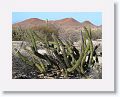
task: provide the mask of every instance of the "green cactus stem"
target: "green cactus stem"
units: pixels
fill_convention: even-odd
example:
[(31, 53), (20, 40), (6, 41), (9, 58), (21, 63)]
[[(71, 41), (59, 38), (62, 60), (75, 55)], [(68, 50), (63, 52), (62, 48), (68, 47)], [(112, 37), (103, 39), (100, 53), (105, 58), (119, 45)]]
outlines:
[(16, 54), (19, 58), (23, 59), (21, 60), (28, 64), (32, 66), (34, 65), (34, 62), (29, 60), (28, 58), (24, 56), (23, 56), (18, 50)]
[(60, 46), (57, 39), (59, 38), (53, 33), (52, 36), (56, 45), (57, 49), (58, 54), (60, 51)]
[(58, 38), (58, 41), (60, 45), (62, 54), (63, 54), (64, 60), (67, 67), (71, 66), (69, 64), (69, 62), (67, 56), (67, 55), (66, 51), (65, 46), (62, 41)]

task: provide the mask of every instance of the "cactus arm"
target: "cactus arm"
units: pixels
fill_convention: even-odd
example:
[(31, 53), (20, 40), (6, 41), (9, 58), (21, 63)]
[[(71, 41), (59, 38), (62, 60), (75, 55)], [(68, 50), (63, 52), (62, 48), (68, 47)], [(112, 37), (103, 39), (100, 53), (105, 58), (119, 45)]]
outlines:
[(84, 46), (84, 42), (87, 40), (84, 40), (83, 33), (81, 30), (80, 35), (81, 33), (81, 38), (83, 49), (85, 48)]
[[(71, 64), (71, 66), (75, 66), (73, 65), (75, 64), (77, 59), (76, 60), (76, 56), (74, 53), (74, 46), (72, 46), (72, 44), (70, 42), (66, 41), (66, 45), (68, 50), (68, 54), (70, 55), (72, 59)], [(78, 71), (79, 74), (80, 70), (79, 67), (75, 69)], [(80, 55), (77, 56), (78, 58)]]
[(71, 63), (72, 65), (75, 61), (75, 60), (74, 56), (75, 58), (73, 50), (73, 46), (71, 44), (70, 45), (68, 41), (66, 41), (66, 45), (68, 52), (67, 54), (70, 55), (71, 59), (72, 58)]
[(93, 44), (91, 40), (90, 42), (90, 50), (91, 54), (90, 55), (90, 59), (89, 64), (92, 64), (93, 56)]
[(84, 74), (84, 69), (83, 68), (86, 58), (87, 55), (90, 48), (90, 46), (88, 45), (84, 53), (83, 57), (81, 61), (80, 70), (81, 68), (81, 73)]
[(55, 54), (55, 55), (59, 63), (60, 64), (58, 64), (61, 70), (63, 70), (64, 79), (65, 78), (69, 77), (68, 76), (67, 70), (65, 65), (63, 64), (65, 64), (64, 61), (63, 62), (61, 58), (57, 53), (57, 51), (53, 53)]
[(44, 64), (41, 64), (41, 68), (42, 68), (44, 72), (46, 72), (46, 68), (45, 68)]
[(32, 47), (33, 47), (36, 52), (37, 50), (36, 41), (34, 36), (33, 31), (32, 33), (29, 29), (29, 34), (31, 39)]
[(91, 31), (89, 32), (87, 28), (85, 26), (84, 28), (86, 32), (86, 35), (90, 44), (90, 57), (89, 64), (93, 65), (92, 64), (93, 56), (93, 44), (90, 36), (92, 35), (90, 35)]
[(45, 49), (50, 56), (51, 54), (49, 44), (47, 37), (46, 35), (45, 38)]
[(63, 64), (65, 64), (63, 60), (62, 60), (60, 56), (55, 49), (54, 51), (53, 51), (56, 57), (56, 58), (59, 62), (61, 69), (65, 69), (67, 67)]
[(45, 72), (41, 66), (43, 64), (35, 64), (35, 65), (41, 73), (44, 73)]
[(22, 59), (22, 61), (23, 61), (28, 64), (32, 66), (34, 65), (34, 62), (29, 60), (28, 58), (24, 56), (18, 51), (16, 54), (18, 57)]
[(58, 37), (56, 35), (52, 34), (52, 36), (57, 47), (57, 51), (59, 54), (60, 50), (60, 46), (57, 39)]
[(69, 67), (69, 62), (67, 57), (66, 50), (62, 41), (58, 38), (58, 41), (61, 47), (61, 49), (64, 59), (66, 66)]
[[(88, 44), (85, 50), (85, 53), (82, 52), (82, 53), (79, 58), (76, 62), (76, 63), (72, 68), (68, 68), (67, 71), (70, 72), (74, 71), (78, 66), (83, 67), (79, 65), (81, 65), (81, 63), (82, 59), (86, 56), (86, 52), (87, 53), (89, 49), (89, 45)], [(84, 63), (84, 60), (83, 61)], [(81, 70), (82, 70), (82, 69), (81, 68)], [(83, 72), (82, 71), (82, 73), (83, 73)]]

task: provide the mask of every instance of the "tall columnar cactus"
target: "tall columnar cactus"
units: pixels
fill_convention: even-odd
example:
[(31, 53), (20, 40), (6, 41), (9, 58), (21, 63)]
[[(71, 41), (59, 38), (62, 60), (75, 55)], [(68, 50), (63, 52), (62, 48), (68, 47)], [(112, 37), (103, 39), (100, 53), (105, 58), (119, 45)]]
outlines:
[(64, 43), (58, 38), (58, 42), (59, 42), (61, 48), (61, 52), (64, 58), (65, 64), (68, 68), (69, 66), (69, 62), (67, 57), (66, 48), (64, 47), (66, 47)]
[(93, 44), (91, 38), (91, 28), (89, 32), (88, 30), (85, 26), (84, 28), (86, 32), (86, 34), (88, 38), (87, 38), (89, 42), (90, 46), (90, 57), (89, 64), (92, 64), (93, 56)]

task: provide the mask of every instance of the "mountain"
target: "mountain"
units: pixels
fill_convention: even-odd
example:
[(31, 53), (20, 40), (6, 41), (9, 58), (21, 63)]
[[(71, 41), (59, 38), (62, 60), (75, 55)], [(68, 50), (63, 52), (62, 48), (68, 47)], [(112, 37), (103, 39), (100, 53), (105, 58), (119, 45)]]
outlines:
[(16, 23), (15, 23), (12, 25), (13, 29), (17, 27), (19, 27), (23, 29), (33, 28), (38, 27), (40, 27), (48, 25), (51, 27), (54, 27), (59, 29), (59, 36), (63, 38), (64, 39), (68, 39), (68, 37), (73, 37), (75, 39), (79, 38), (80, 30), (82, 30), (84, 26), (86, 27), (90, 27), (90, 28), (98, 33), (98, 32), (101, 33), (102, 33), (102, 25), (98, 26), (97, 26), (93, 24), (89, 21), (80, 22), (76, 20), (73, 18), (66, 18), (58, 20), (51, 20), (47, 21), (49, 20), (44, 20), (36, 18), (29, 18), (31, 19), (27, 19), (23, 21)]
[(13, 24), (12, 26), (15, 27), (27, 28), (35, 26), (41, 26), (46, 24), (47, 23), (43, 20), (36, 18), (29, 18), (31, 19), (27, 19), (23, 21)]
[(50, 24), (51, 24), (66, 30), (79, 30), (85, 26), (88, 26), (92, 28), (97, 28), (99, 27), (93, 24), (89, 21), (85, 21), (81, 23), (73, 18), (66, 18), (58, 20), (51, 20), (49, 21), (36, 18), (29, 18), (31, 19), (27, 19), (23, 21), (16, 23), (15, 23), (11, 26), (15, 27), (28, 28), (29, 28), (37, 26), (42, 26), (46, 25), (47, 21), (49, 25)]
[(64, 19), (53, 21), (56, 23), (60, 25), (62, 25), (66, 26), (64, 25), (69, 26), (67, 25), (72, 26), (80, 26), (80, 22), (79, 22), (76, 20), (72, 18), (64, 18)]

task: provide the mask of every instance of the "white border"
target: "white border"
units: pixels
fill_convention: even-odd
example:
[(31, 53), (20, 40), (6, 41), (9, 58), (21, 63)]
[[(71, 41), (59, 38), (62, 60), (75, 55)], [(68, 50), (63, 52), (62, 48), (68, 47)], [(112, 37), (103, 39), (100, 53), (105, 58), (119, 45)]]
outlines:
[[(22, 1), (14, 0), (10, 1), (4, 0), (1, 5), (0, 14), (1, 14), (0, 19), (0, 26), (1, 24), (0, 33), (0, 42), (1, 46), (0, 51), (0, 77), (2, 78), (0, 82), (0, 89), (3, 91), (114, 91), (114, 10), (114, 6), (112, 0), (108, 0), (110, 1), (108, 3), (107, 0), (75, 0), (47, 0), (29, 0), (31, 1), (26, 0)], [(12, 68), (12, 36), (11, 30), (12, 26), (12, 12), (102, 12), (102, 46), (103, 44), (102, 53), (103, 51), (102, 64), (103, 72), (102, 79), (69, 79), (41, 79), (43, 80), (33, 79), (29, 80), (27, 79), (23, 80), (17, 79), (12, 79), (12, 72), (11, 74)]]

